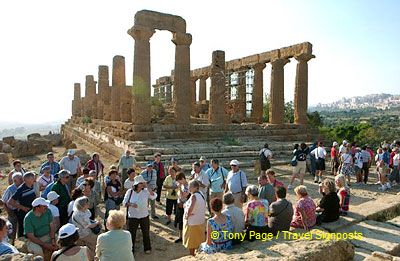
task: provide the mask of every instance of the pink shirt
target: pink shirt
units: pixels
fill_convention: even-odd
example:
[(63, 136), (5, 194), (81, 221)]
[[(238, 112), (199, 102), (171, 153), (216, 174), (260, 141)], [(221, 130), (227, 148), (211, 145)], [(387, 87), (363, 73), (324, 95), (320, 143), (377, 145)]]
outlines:
[(292, 227), (301, 228), (305, 228), (303, 227), (302, 218), (300, 212), (302, 210), (303, 210), (307, 219), (307, 221), (306, 222), (309, 228), (314, 226), (316, 223), (316, 216), (315, 212), (316, 210), (316, 206), (314, 202), (310, 197), (306, 196), (306, 197), (299, 199), (294, 209), (294, 213), (291, 224)]

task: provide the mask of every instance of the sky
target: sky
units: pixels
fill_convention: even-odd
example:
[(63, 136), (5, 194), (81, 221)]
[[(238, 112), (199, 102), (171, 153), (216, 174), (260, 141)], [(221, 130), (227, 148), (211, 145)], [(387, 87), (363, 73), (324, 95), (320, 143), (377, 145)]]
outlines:
[[(341, 98), (376, 93), (400, 94), (400, 53), (398, 47), (400, 40), (400, 1), (345, 0), (291, 0), (237, 1), (139, 0), (117, 0), (113, 1), (97, 0), (36, 0), (0, 1), (0, 89), (1, 105), (0, 122), (13, 121), (32, 123), (41, 123), (66, 120), (70, 117), (74, 82), (79, 82), (84, 86), (85, 75), (93, 75), (97, 78), (98, 65), (112, 65), (113, 55), (124, 55), (126, 60), (127, 85), (132, 85), (134, 40), (126, 31), (134, 25), (134, 15), (137, 11), (145, 9), (178, 15), (186, 20), (188, 33), (192, 34), (191, 57), (191, 70), (210, 65), (212, 50), (225, 50), (226, 61), (307, 41), (313, 43), (313, 52), (316, 58), (309, 61), (309, 105), (332, 102)], [(158, 77), (169, 75), (174, 66), (175, 45), (171, 42), (172, 35), (169, 31), (157, 31), (151, 39), (151, 70), (152, 84)], [(296, 64), (295, 59), (285, 66), (285, 101), (293, 100)], [(269, 93), (271, 67), (268, 63), (264, 71), (264, 92)]]

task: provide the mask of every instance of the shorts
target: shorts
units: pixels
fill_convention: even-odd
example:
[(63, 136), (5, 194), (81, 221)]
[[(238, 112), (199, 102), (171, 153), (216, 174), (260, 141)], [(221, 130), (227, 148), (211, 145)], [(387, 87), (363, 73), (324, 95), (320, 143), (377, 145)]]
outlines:
[(316, 170), (323, 171), (324, 171), (326, 167), (325, 166), (325, 159), (323, 158), (318, 158), (316, 161)]
[(297, 161), (297, 165), (293, 167), (293, 173), (296, 174), (305, 174), (306, 170), (306, 161)]
[(177, 200), (169, 199), (167, 197), (166, 202), (166, 213), (167, 215), (171, 215), (173, 212), (174, 209), (174, 214), (176, 214), (177, 204)]

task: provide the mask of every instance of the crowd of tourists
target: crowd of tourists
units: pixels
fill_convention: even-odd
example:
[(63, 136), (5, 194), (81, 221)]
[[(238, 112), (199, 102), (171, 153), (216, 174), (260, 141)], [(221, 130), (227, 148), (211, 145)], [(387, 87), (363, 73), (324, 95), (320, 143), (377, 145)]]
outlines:
[[(38, 172), (26, 170), (18, 159), (13, 162), (13, 169), (8, 175), (9, 186), (2, 194), (1, 202), (7, 213), (7, 219), (0, 217), (0, 255), (19, 252), (13, 245), (17, 237), (26, 237), (28, 252), (51, 260), (134, 260), (136, 234), (140, 227), (144, 253), (148, 254), (152, 251), (150, 228), (152, 222), (161, 222), (156, 213), (156, 204), (165, 205), (166, 225), (172, 225), (180, 232), (174, 243), (183, 243), (191, 256), (198, 252), (213, 253), (229, 249), (245, 240), (254, 241), (259, 233), (276, 233), (296, 228), (309, 229), (324, 222), (333, 222), (349, 212), (351, 178), (355, 176), (356, 184), (367, 183), (370, 166), (375, 159), (379, 183), (384, 191), (399, 182), (399, 141), (392, 144), (383, 143), (375, 155), (368, 146), (359, 147), (344, 140), (340, 146), (334, 141), (331, 152), (332, 173), (335, 179), (323, 178), (327, 153), (323, 143), (319, 142), (309, 147), (304, 143), (295, 146), (291, 162), (293, 174), (287, 186), (276, 178), (275, 172), (271, 167), (272, 152), (266, 143), (260, 153), (261, 172), (258, 177), (258, 186), (248, 184), (247, 174), (241, 169), (239, 160), (230, 160), (230, 170), (220, 165), (218, 159), (213, 159), (208, 163), (205, 156), (193, 163), (190, 175), (185, 175), (176, 158), (171, 158), (166, 165), (161, 160), (162, 156), (159, 152), (144, 166), (139, 167), (128, 149), (121, 157), (117, 165), (106, 169), (98, 153), (94, 153), (89, 161), (83, 167), (73, 149), (57, 163), (53, 153), (48, 153), (46, 162), (42, 164)], [(316, 205), (303, 183), (306, 170), (315, 176), (314, 182), (319, 184), (319, 191), (322, 197)], [(292, 204), (286, 197), (287, 191), (292, 189), (297, 177), (301, 183), (293, 189), (298, 200)], [(100, 212), (99, 205), (103, 201), (105, 210), (104, 219)], [(120, 210), (121, 205), (127, 207), (125, 212)], [(226, 235), (241, 235), (232, 238)]]

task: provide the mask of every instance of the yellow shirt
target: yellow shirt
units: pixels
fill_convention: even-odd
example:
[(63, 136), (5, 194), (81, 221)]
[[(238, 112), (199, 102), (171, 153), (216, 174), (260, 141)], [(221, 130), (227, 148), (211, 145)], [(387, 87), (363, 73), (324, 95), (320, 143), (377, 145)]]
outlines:
[[(175, 189), (169, 189), (167, 189), (167, 191), (166, 198), (169, 199), (173, 200), (177, 200), (178, 196), (177, 195), (179, 190), (177, 186)], [(176, 181), (169, 175), (168, 175), (165, 180), (164, 182), (164, 186), (168, 186), (169, 187), (173, 186), (173, 183), (174, 185)], [(175, 195), (172, 195), (172, 194), (174, 190), (175, 190)]]

